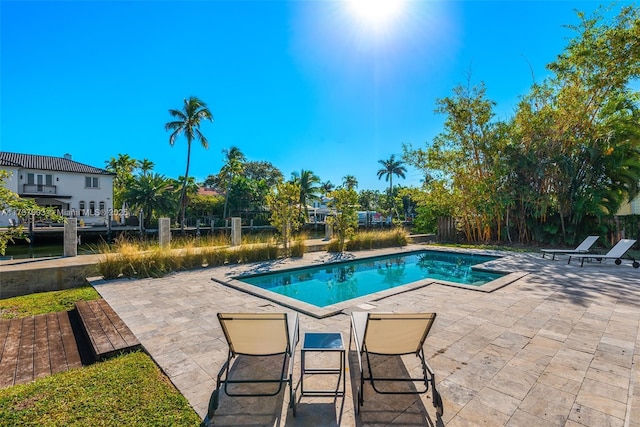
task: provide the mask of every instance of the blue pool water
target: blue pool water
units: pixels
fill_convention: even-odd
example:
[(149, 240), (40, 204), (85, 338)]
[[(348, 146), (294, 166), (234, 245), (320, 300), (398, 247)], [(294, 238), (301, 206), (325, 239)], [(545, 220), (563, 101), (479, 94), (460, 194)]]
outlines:
[(317, 267), (309, 267), (278, 272), (236, 277), (240, 281), (320, 307), (324, 307), (362, 296), (393, 288), (424, 279), (441, 280), (474, 286), (479, 286), (504, 276), (504, 274), (472, 269), (474, 265), (497, 259), (497, 257), (447, 252), (423, 251), (402, 255), (385, 256), (325, 265)]

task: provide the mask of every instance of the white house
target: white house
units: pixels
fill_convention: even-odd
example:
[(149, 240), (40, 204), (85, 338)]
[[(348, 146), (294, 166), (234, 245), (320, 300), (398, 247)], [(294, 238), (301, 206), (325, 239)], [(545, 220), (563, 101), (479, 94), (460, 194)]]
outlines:
[[(5, 182), (5, 187), (22, 197), (34, 199), (39, 206), (55, 208), (61, 215), (76, 218), (88, 225), (106, 225), (109, 213), (113, 212), (113, 179), (115, 174), (99, 168), (73, 161), (70, 154), (59, 157), (4, 152), (0, 151), (0, 169), (8, 171), (11, 175)], [(29, 221), (30, 213), (18, 212), (0, 212), (0, 226), (7, 226), (13, 221)]]
[(618, 212), (617, 215), (640, 215), (640, 196), (638, 196), (629, 202), (624, 204)]

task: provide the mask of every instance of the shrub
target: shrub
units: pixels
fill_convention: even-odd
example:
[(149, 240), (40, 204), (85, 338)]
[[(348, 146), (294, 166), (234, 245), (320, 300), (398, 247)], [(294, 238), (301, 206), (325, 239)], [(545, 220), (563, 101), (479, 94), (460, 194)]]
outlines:
[(104, 254), (99, 260), (96, 267), (98, 272), (104, 279), (109, 280), (117, 278), (122, 274), (122, 267), (123, 263), (120, 254)]
[(356, 233), (346, 244), (346, 249), (351, 251), (375, 249), (383, 248), (387, 247), (404, 246), (408, 245), (408, 235), (406, 231), (400, 228), (397, 228), (392, 230), (386, 230), (364, 231)]
[(337, 239), (332, 239), (327, 245), (327, 251), (330, 252), (342, 252), (343, 248), (341, 246), (341, 242)]
[(308, 238), (308, 235), (302, 234), (297, 236), (291, 246), (290, 251), (292, 257), (303, 257), (303, 256), (307, 249), (305, 242)]
[(202, 252), (204, 263), (210, 267), (214, 267), (223, 265), (228, 262), (228, 248), (205, 248)]

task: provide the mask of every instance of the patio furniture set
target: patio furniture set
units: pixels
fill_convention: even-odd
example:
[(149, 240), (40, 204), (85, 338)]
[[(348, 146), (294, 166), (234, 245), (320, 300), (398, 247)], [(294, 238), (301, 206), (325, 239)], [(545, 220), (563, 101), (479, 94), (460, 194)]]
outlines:
[[(293, 368), (296, 348), (299, 340), (299, 321), (297, 312), (285, 313), (218, 313), (218, 318), (229, 348), (228, 355), (218, 374), (215, 388), (211, 396), (207, 415), (201, 425), (208, 426), (219, 406), (221, 392), (233, 397), (275, 396), (281, 392), (283, 385), (289, 389), (289, 407), (296, 416), (296, 391)], [(437, 415), (443, 416), (443, 402), (437, 390), (434, 371), (426, 361), (423, 346), (437, 313), (385, 313), (353, 312), (351, 316), (351, 326), (348, 347), (354, 342), (357, 355), (360, 381), (358, 387), (356, 412), (364, 403), (364, 386), (366, 381), (370, 382), (375, 392), (383, 394), (423, 394), (432, 388), (433, 402)], [(345, 396), (346, 378), (347, 350), (341, 332), (305, 332), (301, 349), (300, 396)], [(237, 356), (261, 357), (282, 355), (279, 377), (273, 379), (255, 378), (234, 378), (230, 371), (232, 360)], [(375, 373), (370, 359), (372, 355), (398, 356), (414, 354), (419, 358), (422, 369), (422, 377), (389, 377)], [(335, 389), (310, 390), (304, 386), (305, 374), (337, 375), (337, 385)], [(336, 352), (340, 357), (339, 367), (308, 367), (306, 358), (310, 352)], [(277, 385), (274, 390), (257, 392), (251, 390), (235, 391), (237, 385), (256, 384), (264, 385), (268, 383)], [(380, 386), (380, 384), (401, 382), (413, 386), (400, 389)]]
[(572, 258), (579, 259), (582, 267), (585, 261), (595, 260), (599, 262), (609, 259), (614, 260), (616, 265), (620, 265), (624, 259), (631, 260), (633, 268), (639, 268), (640, 264), (637, 260), (629, 255), (628, 252), (635, 244), (637, 240), (631, 239), (621, 239), (605, 254), (594, 253), (590, 250), (600, 236), (588, 236), (583, 242), (574, 249), (542, 249), (543, 258), (547, 255), (551, 255), (553, 260), (559, 254), (569, 255), (568, 264), (570, 264)]

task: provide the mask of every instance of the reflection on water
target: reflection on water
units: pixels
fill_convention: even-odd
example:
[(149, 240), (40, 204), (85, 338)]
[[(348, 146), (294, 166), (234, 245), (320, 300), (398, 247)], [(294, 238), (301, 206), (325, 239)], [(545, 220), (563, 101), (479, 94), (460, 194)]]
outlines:
[(392, 288), (407, 283), (405, 280), (406, 275), (405, 270), (405, 261), (402, 256), (397, 258), (390, 259), (383, 263), (378, 263), (377, 268), (377, 272), (382, 278), (382, 282), (387, 285), (388, 288)]
[(320, 267), (311, 267), (274, 273), (240, 277), (238, 280), (293, 298), (322, 307), (428, 278), (478, 286), (503, 276), (504, 274), (473, 270), (472, 266), (495, 259), (496, 257), (429, 251), (398, 256), (398, 255), (357, 260)]
[[(6, 251), (5, 255), (14, 259), (42, 258), (47, 257), (58, 257), (63, 256), (64, 252), (62, 244), (33, 245), (31, 248), (28, 244), (16, 244), (14, 245), (8, 245)], [(78, 254), (82, 255), (98, 253), (95, 250), (95, 245), (88, 244), (78, 245)]]

